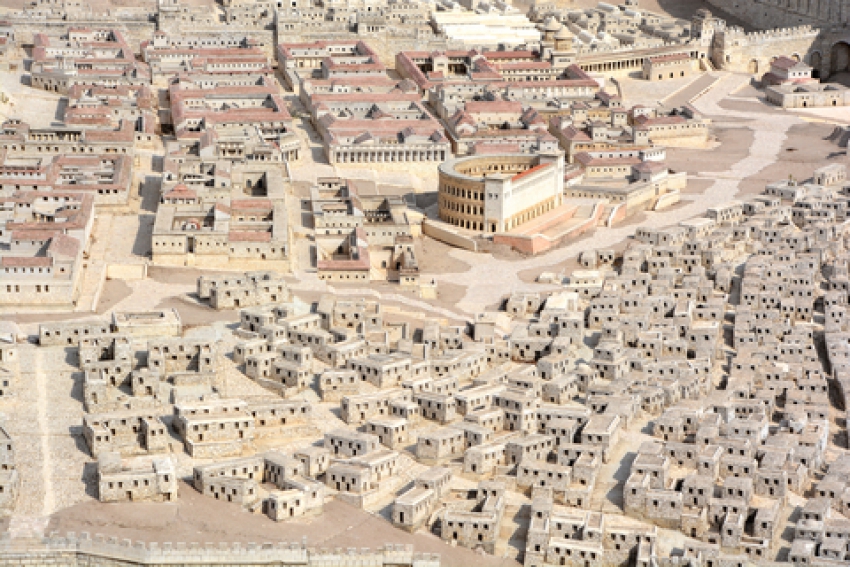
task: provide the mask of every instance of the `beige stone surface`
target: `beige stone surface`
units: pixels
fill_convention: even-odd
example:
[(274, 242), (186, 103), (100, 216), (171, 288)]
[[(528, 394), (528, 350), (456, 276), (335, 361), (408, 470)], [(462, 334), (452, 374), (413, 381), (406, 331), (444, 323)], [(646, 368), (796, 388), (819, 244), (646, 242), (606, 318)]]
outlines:
[(246, 514), (236, 507), (201, 495), (184, 483), (180, 488), (181, 497), (177, 504), (118, 504), (108, 505), (92, 502), (69, 508), (51, 518), (48, 530), (101, 533), (122, 538), (157, 542), (178, 541), (194, 542), (223, 541), (241, 542), (288, 541), (301, 542), (306, 536), (308, 545), (319, 547), (366, 547), (377, 548), (389, 541), (413, 545), (416, 551), (440, 553), (443, 567), (468, 567), (472, 565), (487, 567), (513, 567), (519, 564), (509, 559), (477, 554), (471, 550), (446, 545), (436, 536), (422, 532), (411, 535), (396, 529), (379, 515), (370, 514), (341, 502), (333, 501), (326, 504), (326, 513), (319, 518), (275, 523), (262, 516)]
[[(811, 173), (812, 164), (845, 163), (847, 154), (825, 139), (835, 124), (850, 123), (847, 109), (786, 112), (767, 106), (746, 75), (714, 72), (659, 84), (620, 78), (626, 104), (693, 104), (714, 121), (710, 148), (670, 148), (667, 159), (673, 170), (687, 173), (689, 184), (679, 204), (664, 211), (639, 213), (613, 229), (600, 228), (543, 256), (529, 257), (497, 248), (476, 255), (425, 238), (420, 263), (424, 275), (437, 279), (439, 295), (430, 301), (390, 284), (330, 285), (317, 278), (309, 218), (304, 205), (311, 184), (324, 175), (373, 181), (376, 192), (413, 195), (421, 208), (433, 215), (438, 172), (434, 164), (374, 164), (366, 168), (327, 165), (316, 130), (303, 117), (296, 122), (305, 149), (303, 159), (290, 168), (292, 179), (287, 205), (294, 237), (292, 272), (286, 276), (292, 290), (307, 304), (330, 292), (341, 298), (366, 297), (380, 301), (387, 320), (409, 322), (415, 327), (427, 319), (462, 324), (479, 311), (496, 309), (511, 292), (547, 292), (561, 289), (560, 284), (538, 284), (535, 279), (544, 271), (567, 276), (578, 267), (576, 256), (589, 249), (624, 249), (637, 226), (665, 227), (701, 214), (718, 203), (762, 191), (765, 183), (791, 175), (802, 179)], [(387, 542), (410, 543), (419, 551), (440, 553), (444, 566), (514, 566), (524, 547), (529, 497), (512, 489), (507, 492), (507, 511), (495, 557), (448, 545), (431, 533), (402, 534), (387, 521), (392, 502), (427, 467), (413, 459), (413, 442), (401, 448), (398, 474), (382, 482), (379, 497), (362, 511), (329, 497), (322, 517), (278, 523), (204, 496), (184, 482), (178, 503), (105, 505), (95, 501), (94, 462), (81, 436), (83, 377), (69, 348), (21, 345), (21, 381), (14, 397), (0, 399), (0, 412), (9, 417), (9, 432), (16, 441), (22, 486), (11, 523), (12, 534), (82, 531), (153, 542), (261, 541), (306, 541), (314, 546), (377, 547)], [(102, 320), (114, 312), (176, 308), (188, 337), (218, 342), (223, 351), (230, 354), (237, 342), (238, 311), (214, 311), (196, 297), (197, 276), (223, 271), (150, 267), (147, 279), (104, 279), (111, 262), (138, 266), (148, 262), (151, 230), (158, 194), (158, 177), (151, 166), (162, 157), (162, 146), (141, 153), (143, 162), (134, 181), (134, 197), (126, 209), (98, 212), (78, 313), (15, 313), (3, 318), (18, 323), (23, 334), (35, 335), (41, 322), (63, 320)], [(620, 516), (623, 508), (622, 489), (637, 447), (649, 439), (653, 416), (642, 415), (632, 423), (600, 470), (589, 508)], [(309, 388), (293, 397), (312, 404), (313, 421), (284, 438), (258, 439), (246, 447), (246, 454), (276, 449), (290, 451), (316, 444), (325, 432), (348, 427), (340, 417), (339, 402), (322, 402), (315, 388)], [(0, 73), (0, 82), (12, 101), (0, 107), (0, 116), (20, 116), (38, 126), (55, 121), (62, 105), (58, 96), (31, 90), (20, 82), (20, 71)], [(250, 401), (271, 399), (273, 395), (245, 375), (244, 369), (226, 357), (213, 383), (218, 394)], [(692, 0), (644, 0), (641, 7), (682, 17), (709, 3)], [(188, 457), (176, 436), (168, 447), (181, 477), (190, 477), (194, 466), (215, 461)], [(659, 554), (682, 548), (689, 538), (674, 530), (659, 530)], [(450, 485), (458, 491), (476, 487), (475, 480), (456, 474)], [(436, 430), (438, 424), (427, 420), (414, 428), (415, 435)], [(831, 426), (841, 434), (841, 420), (833, 410)], [(589, 359), (590, 349), (581, 348), (576, 359)], [(596, 5), (595, 1), (577, 0), (569, 6)], [(782, 524), (791, 527), (791, 510), (787, 510)], [(316, 360), (311, 370), (321, 372), (326, 366)], [(127, 0), (111, 0), (111, 6), (129, 5)], [(303, 110), (289, 93), (288, 98), (298, 112)], [(791, 502), (799, 506), (805, 500), (795, 495)], [(19, 0), (4, 0), (0, 5), (12, 6)], [(449, 465), (459, 474), (457, 460)]]

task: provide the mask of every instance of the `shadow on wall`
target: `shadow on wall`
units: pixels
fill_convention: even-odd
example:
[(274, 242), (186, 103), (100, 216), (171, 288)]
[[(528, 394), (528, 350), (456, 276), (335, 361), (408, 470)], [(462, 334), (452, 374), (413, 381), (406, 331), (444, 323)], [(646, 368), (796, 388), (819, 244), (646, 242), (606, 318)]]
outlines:
[[(747, 31), (754, 31), (754, 28), (746, 22), (718, 8), (711, 3), (705, 0), (657, 0), (658, 7), (666, 13), (673, 17), (690, 21), (695, 12), (700, 9), (708, 9), (715, 16), (725, 20), (728, 25), (733, 25), (742, 27)], [(652, 2), (648, 2), (645, 0), (639, 2), (639, 7), (651, 11), (653, 10)]]
[(139, 227), (133, 243), (132, 254), (137, 257), (148, 258), (152, 256), (152, 233), (155, 220), (155, 215), (151, 214), (143, 214), (139, 216)]
[(68, 106), (68, 100), (66, 97), (62, 97), (58, 103), (56, 111), (54, 115), (54, 119), (58, 121), (63, 121), (64, 119), (65, 112)]
[[(97, 479), (97, 463), (95, 462), (85, 463), (81, 477), (81, 481), (84, 483), (86, 495), (94, 499), (99, 499), (99, 489)], [(85, 452), (88, 453), (87, 446)]]

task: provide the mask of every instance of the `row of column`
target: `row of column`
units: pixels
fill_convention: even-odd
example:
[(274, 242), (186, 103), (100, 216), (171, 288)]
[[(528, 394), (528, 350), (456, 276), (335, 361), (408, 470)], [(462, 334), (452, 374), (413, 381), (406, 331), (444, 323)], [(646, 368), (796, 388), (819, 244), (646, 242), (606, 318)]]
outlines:
[(375, 151), (339, 151), (335, 152), (335, 163), (374, 163), (397, 162), (440, 161), (446, 160), (446, 150), (377, 150)]
[[(483, 231), (487, 230), (486, 226), (484, 222), (479, 222), (455, 218), (456, 217), (446, 217), (447, 222), (453, 225), (463, 228), (471, 230), (481, 230)], [(496, 230), (491, 230), (494, 232)]]
[(509, 230), (525, 223), (554, 209), (556, 205), (555, 200), (551, 199), (542, 203), (530, 210), (524, 212), (514, 217), (507, 222), (506, 230)]
[[(534, 208), (514, 217), (506, 222), (504, 230), (508, 231), (553, 210), (557, 205), (556, 200), (550, 199)], [(474, 230), (487, 230), (484, 222), (471, 221), (467, 219), (461, 219), (448, 215), (440, 215), (451, 224), (464, 228)]]
[(454, 202), (449, 200), (444, 200), (442, 204), (444, 210), (458, 212), (462, 214), (483, 215), (484, 211), (484, 207), (480, 206)]
[(606, 71), (615, 71), (619, 70), (640, 68), (643, 63), (643, 59), (634, 59), (630, 60), (618, 61), (587, 65), (585, 70), (593, 72)]

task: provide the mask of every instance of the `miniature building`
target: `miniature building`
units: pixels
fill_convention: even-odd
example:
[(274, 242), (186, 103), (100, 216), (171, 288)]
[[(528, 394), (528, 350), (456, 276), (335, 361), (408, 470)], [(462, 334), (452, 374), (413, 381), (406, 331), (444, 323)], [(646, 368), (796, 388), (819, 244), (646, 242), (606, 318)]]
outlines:
[[(189, 257), (197, 265), (206, 265), (210, 267), (226, 267), (231, 261), (243, 263), (253, 261), (265, 268), (275, 266), (284, 269), (288, 267), (288, 233), (285, 203), (281, 200), (261, 199), (235, 199), (227, 203), (179, 205), (161, 204), (158, 208), (153, 230), (152, 242), (154, 262), (169, 265), (183, 265)], [(233, 306), (240, 307), (239, 299), (234, 297)]]
[(242, 277), (209, 277), (201, 276), (198, 281), (198, 294), (201, 299), (208, 299), (211, 307), (218, 309), (231, 309), (237, 307), (247, 307), (289, 301), (291, 297), (285, 281), (273, 272), (248, 272)]
[(418, 252), (413, 237), (420, 235), (419, 218), (401, 198), (393, 196), (372, 196), (361, 194), (359, 181), (334, 178), (320, 178), (317, 185), (311, 189), (311, 202), (313, 214), (313, 224), (319, 257), (319, 279), (337, 281), (371, 279), (376, 276), (408, 286), (417, 286), (419, 282)]
[[(712, 1), (749, 21), (784, 23), (780, 30), (747, 32), (700, 9), (690, 22), (647, 11), (634, 0), (583, 8), (536, 1), (525, 16), (506, 2), (348, 2), (224, 0), (213, 9), (168, 0), (101, 13), (79, 0), (39, 0), (0, 24), (0, 64), (17, 73), (18, 44), (33, 44), (33, 85), (69, 95), (62, 125), (38, 127), (10, 118), (0, 131), (0, 267), (9, 311), (45, 300), (49, 308), (72, 308), (84, 294), (82, 275), (123, 276), (111, 242), (90, 241), (95, 206), (115, 206), (102, 219), (114, 224), (127, 204), (137, 207), (133, 166), (162, 155), (161, 185), (152, 232), (152, 261), (164, 265), (239, 271), (199, 277), (196, 296), (214, 309), (241, 309), (212, 327), (184, 329), (176, 309), (115, 311), (110, 318), (44, 322), (35, 347), (10, 321), (0, 339), (0, 397), (55, 369), (81, 386), (81, 436), (98, 463), (96, 479), (103, 502), (175, 499), (178, 472), (190, 469), (198, 493), (278, 522), (322, 513), (326, 494), (372, 513), (380, 510), (404, 531), (431, 530), (446, 543), (500, 556), (518, 551), (528, 566), (730, 567), (785, 557), (797, 566), (843, 565), (849, 560), (850, 460), (840, 451), (850, 399), (850, 281), (847, 173), (838, 162), (816, 169), (811, 180), (768, 183), (763, 194), (709, 204), (704, 216), (670, 223), (657, 215), (622, 246), (568, 252), (582, 269), (549, 268), (532, 284), (502, 290), (498, 308), (466, 317), (453, 308), (360, 289), (375, 280), (435, 292), (422, 278), (424, 231), (471, 250), (506, 244), (531, 255), (642, 210), (659, 211), (677, 202), (689, 175), (667, 167), (667, 146), (706, 147), (711, 123), (694, 106), (626, 108), (607, 81), (639, 72), (648, 80), (683, 84), (699, 70), (758, 73), (786, 106), (843, 105), (842, 88), (813, 83), (814, 72), (850, 69), (850, 51), (837, 24), (848, 18), (843, 1), (810, 6)], [(24, 542), (29, 562), (60, 563), (75, 552), (82, 562), (242, 562), (435, 567), (439, 559), (392, 546), (373, 553), (326, 551), (286, 544), (208, 549), (180, 544), (119, 546), (102, 538), (68, 535)], [(408, 187), (298, 170), (301, 120), (311, 122), (330, 166), (439, 172), (437, 201), (420, 195), (428, 176)], [(0, 511), (14, 511), (21, 478), (6, 428), (0, 435)], [(275, 48), (281, 76), (304, 108), (291, 116), (268, 56)], [(313, 269), (327, 291), (281, 279), (292, 257), (297, 279)], [(179, 466), (167, 456), (176, 437), (186, 450)], [(0, 560), (18, 561), (15, 541), (0, 548)], [(395, 55), (395, 70), (388, 71), (377, 54)], [(460, 312), (479, 297), (471, 287)], [(122, 31), (103, 30), (118, 17)]]
[[(466, 112), (468, 103), (481, 102), (492, 102), (503, 108), (505, 101), (522, 105), (530, 121), (538, 114), (546, 116), (553, 112), (558, 112), (575, 102), (593, 103), (601, 85), (576, 65), (571, 65), (565, 69), (537, 61), (533, 53), (525, 52), (498, 52), (474, 53), (474, 64), (466, 63), (464, 59), (452, 53), (448, 58), (454, 71), (465, 68), (471, 70), (475, 75), (458, 76), (453, 73), (422, 72), (430, 58), (441, 66), (445, 65), (443, 58), (433, 58), (431, 54), (411, 54), (404, 52), (397, 54), (397, 62), (403, 66), (402, 71), (410, 81), (427, 91), (429, 102), (441, 119), (447, 121), (457, 116), (464, 118), (457, 125), (469, 126), (471, 117)], [(495, 129), (490, 131), (490, 139), (498, 141), (500, 134), (494, 130), (504, 125), (494, 123)], [(487, 140), (481, 140), (484, 144), (481, 148), (482, 153), (488, 149)], [(480, 135), (486, 135), (487, 130), (476, 128)], [(485, 56), (491, 59), (494, 64), (485, 63)], [(529, 121), (530, 131), (537, 128)], [(481, 81), (482, 76), (489, 77), (490, 81)], [(489, 108), (487, 104), (481, 110)]]
[(800, 61), (795, 60), (788, 57), (783, 56), (777, 58), (770, 63), (770, 71), (762, 77), (762, 85), (768, 86), (806, 84), (816, 82), (812, 77), (812, 68), (808, 65)]
[(340, 430), (331, 433), (325, 434), (324, 446), (334, 455), (339, 455), (347, 457), (355, 457), (364, 455), (377, 450), (380, 443), (380, 438), (375, 435)]
[(16, 383), (18, 378), (20, 367), (18, 361), (18, 354), (17, 349), (14, 343), (8, 344), (0, 343), (0, 398), (9, 397), (14, 395), (17, 385)]
[(693, 62), (690, 56), (686, 54), (673, 54), (663, 56), (649, 57), (644, 60), (643, 67), (643, 79), (653, 81), (687, 77), (693, 73)]
[(472, 493), (473, 497), (466, 501), (459, 502), (445, 510), (442, 520), (441, 538), (445, 541), (454, 541), (465, 547), (474, 548), (480, 547), (489, 553), (493, 552), (500, 529), (505, 507), (505, 485), (497, 482), (482, 482)]
[(118, 453), (104, 452), (98, 458), (98, 494), (101, 502), (169, 501), (177, 500), (178, 487), (175, 466), (169, 458), (155, 458), (148, 466), (124, 465)]
[(331, 164), (428, 162), (442, 162), (451, 154), (451, 146), (444, 134), (441, 126), (419, 100), (419, 95), (381, 95), (365, 94), (353, 100), (347, 97), (340, 101), (334, 101), (335, 95), (320, 95), (323, 101), (315, 107), (314, 120), (323, 141), (326, 157)]
[(97, 457), (104, 452), (116, 453), (123, 457), (144, 453), (155, 453), (166, 452), (168, 444), (167, 427), (158, 416), (128, 412), (99, 415), (88, 414), (84, 418), (83, 431), (85, 439), (92, 456)]
[[(361, 41), (321, 41), (311, 44), (281, 44), (278, 48), (278, 56), (286, 81), (299, 92), (311, 115), (312, 122), (322, 137), (325, 154), (330, 164), (444, 161), (450, 152), (450, 145), (440, 125), (423, 105), (415, 88), (384, 88), (385, 83), (396, 84), (386, 76), (386, 70), (373, 49)], [(325, 88), (313, 84), (311, 78), (325, 83)]]
[(465, 104), (463, 110), (459, 110), (447, 120), (448, 134), (452, 142), (453, 152), (459, 155), (478, 154), (485, 150), (498, 152), (515, 151), (530, 153), (557, 151), (557, 140), (548, 133), (546, 120), (533, 109), (524, 110), (522, 103), (505, 101), (470, 101)]
[(434, 467), (426, 471), (415, 480), (413, 488), (396, 498), (393, 504), (393, 525), (409, 531), (415, 531), (425, 523), (439, 501), (441, 497), (445, 497), (452, 475), (451, 470), (443, 467)]
[(793, 84), (770, 86), (765, 90), (766, 98), (769, 102), (785, 108), (810, 108), (844, 106), (850, 105), (850, 90), (839, 84), (829, 83), (825, 84), (819, 83), (810, 83), (808, 84)]
[(150, 66), (150, 73), (154, 80), (166, 79), (178, 73), (224, 75), (271, 74), (271, 67), (264, 52), (253, 45), (251, 41), (227, 41), (225, 45), (216, 45), (204, 40), (200, 41), (188, 35), (178, 39), (166, 33), (155, 33), (153, 40), (142, 42), (141, 51), (143, 60)]
[[(275, 79), (263, 76), (258, 84), (233, 86), (217, 84), (215, 88), (209, 88), (190, 79), (176, 79), (170, 84), (169, 93), (172, 125), (177, 138), (182, 143), (199, 144), (201, 154), (210, 152), (217, 157), (258, 161), (294, 161), (299, 159), (300, 143), (293, 129), (292, 119), (280, 94)], [(251, 124), (258, 136), (256, 140), (244, 138), (245, 134), (238, 131), (246, 124)]]
[(120, 127), (122, 121), (134, 124), (136, 144), (151, 146), (157, 135), (157, 121), (154, 110), (156, 101), (150, 87), (145, 84), (108, 86), (100, 83), (96, 85), (75, 85), (68, 90), (68, 103), (63, 115), (63, 122), (70, 126), (114, 130)]
[(6, 152), (0, 165), (0, 192), (11, 198), (18, 189), (55, 192), (59, 194), (70, 193), (88, 194), (93, 195), (95, 206), (126, 204), (129, 196), (132, 173), (131, 159), (124, 155), (113, 156), (107, 155), (61, 155), (48, 159), (40, 157), (12, 157)]
[(488, 232), (501, 232), (510, 230), (560, 206), (563, 190), (563, 157), (557, 154), (532, 156), (510, 155), (478, 156), (447, 161), (440, 166), (439, 199), (440, 220), (467, 229)]
[(495, 6), (492, 11), (482, 12), (470, 10), (462, 10), (432, 11), (431, 22), (437, 32), (445, 35), (449, 41), (463, 45), (479, 45), (495, 48), (502, 46), (516, 46), (539, 41), (540, 33), (525, 15), (519, 13), (509, 5), (503, 5), (501, 14)]
[(20, 191), (5, 199), (0, 214), (0, 230), (7, 242), (7, 248), (0, 252), (0, 305), (47, 305), (72, 307), (79, 297), (83, 266), (83, 255), (88, 246), (94, 220), (93, 195), (82, 193), (49, 193), (45, 195), (35, 191)]
[[(51, 154), (56, 154), (65, 156), (84, 153), (100, 155), (109, 154), (133, 154), (136, 138), (134, 120), (125, 119), (112, 124), (108, 127), (93, 128), (65, 125), (35, 128), (20, 119), (9, 119), (2, 124), (0, 135), (0, 149), (16, 154), (20, 152), (25, 157), (40, 157)], [(96, 167), (89, 164), (88, 168)]]
[(229, 457), (241, 454), (243, 444), (252, 440), (255, 434), (255, 421), (242, 400), (214, 400), (191, 405), (174, 405), (173, 427), (184, 442), (186, 450), (190, 455), (196, 458)]
[(68, 28), (67, 35), (57, 39), (41, 32), (34, 37), (32, 72), (32, 86), (46, 90), (67, 94), (71, 88), (77, 85), (95, 86), (138, 85), (148, 83), (151, 76), (149, 66), (135, 60), (132, 49), (119, 30), (75, 28)]
[(381, 482), (388, 483), (397, 473), (399, 453), (393, 451), (379, 450), (355, 457), (332, 463), (325, 474), (325, 485), (337, 491), (337, 498), (359, 507), (364, 507), (375, 502), (380, 495)]
[(495, 84), (509, 82), (515, 85), (500, 84), (509, 99), (513, 99), (528, 88), (538, 95), (542, 93), (555, 97), (592, 98), (600, 85), (577, 66), (573, 66), (574, 56), (569, 54), (570, 31), (556, 24), (562, 35), (554, 41), (556, 49), (537, 52), (526, 49), (503, 49), (482, 51), (478, 49), (441, 51), (402, 51), (396, 54), (396, 68), (402, 76), (412, 80), (424, 91), (436, 86), (449, 86), (453, 83), (468, 83), (472, 81), (488, 80)]
[(283, 70), (283, 75), (289, 86), (295, 88), (317, 75), (323, 79), (336, 79), (379, 78), (385, 75), (385, 69), (376, 52), (363, 41), (319, 41), (308, 44), (280, 44), (277, 49), (277, 57)]

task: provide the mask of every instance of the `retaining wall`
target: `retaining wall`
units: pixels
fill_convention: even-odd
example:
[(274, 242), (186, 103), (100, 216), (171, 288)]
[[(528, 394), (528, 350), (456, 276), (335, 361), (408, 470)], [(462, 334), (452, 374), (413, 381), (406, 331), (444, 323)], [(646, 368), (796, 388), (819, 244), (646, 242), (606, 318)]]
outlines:
[(477, 252), (477, 243), (472, 239), (447, 228), (441, 223), (430, 220), (425, 220), (422, 225), (422, 231), (425, 235), (453, 246), (468, 250)]
[(47, 565), (74, 567), (177, 566), (229, 566), (252, 567), (268, 566), (335, 567), (440, 567), (439, 555), (413, 553), (412, 546), (390, 545), (375, 550), (350, 548), (346, 549), (315, 549), (299, 543), (248, 543), (244, 544), (155, 543), (134, 542), (96, 535), (68, 533), (65, 537), (54, 535), (40, 541), (27, 539), (9, 539), (7, 535), (0, 543), (0, 566)]

